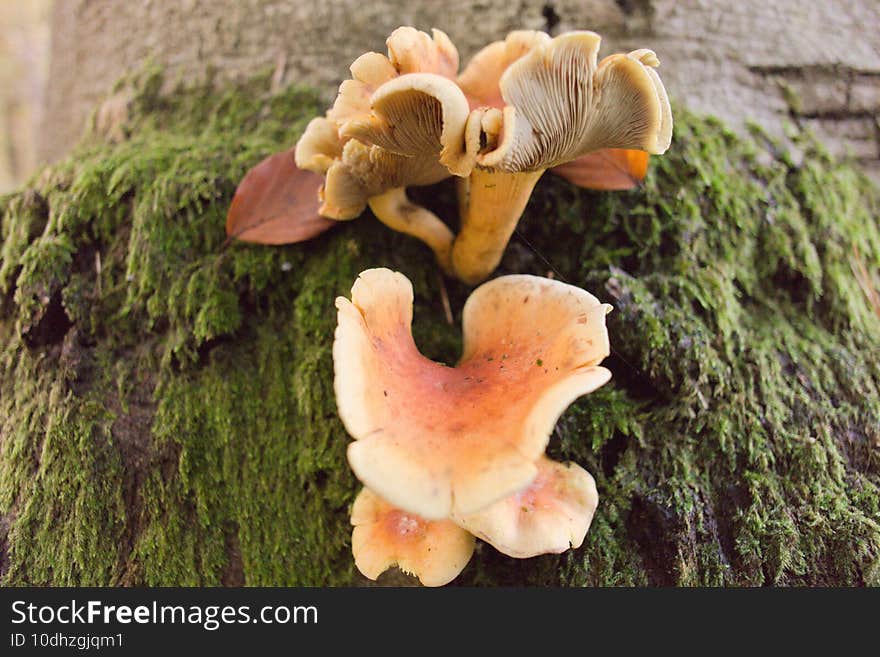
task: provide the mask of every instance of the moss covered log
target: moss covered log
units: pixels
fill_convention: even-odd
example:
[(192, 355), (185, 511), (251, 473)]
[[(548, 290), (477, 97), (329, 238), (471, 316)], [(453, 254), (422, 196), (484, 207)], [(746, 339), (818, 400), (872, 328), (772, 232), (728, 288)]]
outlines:
[[(344, 460), (348, 439), (334, 409), (331, 352), (336, 296), (347, 294), (359, 270), (382, 265), (404, 272), (416, 287), (414, 336), (426, 355), (453, 364), (460, 348), (459, 328), (445, 322), (440, 284), (447, 288), (457, 322), (468, 288), (440, 277), (426, 247), (363, 216), (305, 244), (277, 248), (224, 243), (224, 215), (238, 180), (259, 158), (290, 145), (320, 107), (314, 94), (297, 88), (271, 95), (263, 78), (219, 94), (196, 88), (160, 98), (155, 74), (140, 82), (116, 144), (89, 137), (67, 160), (41, 173), (27, 188), (0, 200), (0, 581), (7, 585), (344, 585), (357, 581), (350, 556), (348, 510), (358, 486)], [(601, 503), (584, 546), (569, 553), (517, 562), (482, 546), (456, 583), (569, 585), (628, 584), (736, 585), (877, 584), (880, 578), (880, 321), (856, 273), (880, 269), (880, 197), (855, 169), (833, 160), (811, 140), (801, 138), (802, 164), (757, 131), (750, 140), (736, 136), (717, 121), (679, 111), (673, 148), (654, 162), (644, 187), (628, 193), (590, 193), (548, 175), (539, 185), (499, 272), (550, 273), (610, 301), (613, 382), (569, 408), (551, 437), (551, 455), (583, 464), (597, 479)], [(452, 185), (417, 191), (419, 200), (447, 218), (455, 211)]]

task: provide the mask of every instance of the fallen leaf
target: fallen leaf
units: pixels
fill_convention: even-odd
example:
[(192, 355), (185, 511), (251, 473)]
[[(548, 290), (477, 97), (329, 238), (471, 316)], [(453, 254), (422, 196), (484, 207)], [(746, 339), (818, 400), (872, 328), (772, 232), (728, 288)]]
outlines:
[(309, 171), (298, 169), (294, 159), (294, 148), (270, 156), (248, 171), (237, 187), (227, 215), (226, 228), (228, 239), (236, 239), (253, 243), (277, 245), (295, 243), (310, 239), (327, 230), (337, 222), (321, 216), (318, 211), (320, 203), (318, 193), (323, 182), (323, 177)]
[(640, 150), (620, 149), (601, 149), (551, 169), (554, 173), (583, 188), (598, 190), (627, 190), (638, 186), (646, 176), (649, 158), (649, 153)]

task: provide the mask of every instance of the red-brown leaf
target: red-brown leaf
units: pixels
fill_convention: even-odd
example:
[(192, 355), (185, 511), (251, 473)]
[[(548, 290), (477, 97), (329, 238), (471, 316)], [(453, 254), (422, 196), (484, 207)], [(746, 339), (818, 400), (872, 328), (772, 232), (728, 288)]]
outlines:
[(318, 193), (323, 181), (322, 176), (296, 167), (293, 148), (270, 156), (248, 171), (237, 188), (227, 215), (226, 230), (228, 238), (262, 244), (278, 245), (304, 241), (312, 238), (332, 227), (336, 222), (321, 216), (318, 211), (320, 203)]
[(589, 189), (614, 191), (631, 189), (639, 185), (646, 176), (649, 158), (649, 153), (640, 150), (618, 149), (601, 149), (554, 168), (553, 172), (576, 185)]

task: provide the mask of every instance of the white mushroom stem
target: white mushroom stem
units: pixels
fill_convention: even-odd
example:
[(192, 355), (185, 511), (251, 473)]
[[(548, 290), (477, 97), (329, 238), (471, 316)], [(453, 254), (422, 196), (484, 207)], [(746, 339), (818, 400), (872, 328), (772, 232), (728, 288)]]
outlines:
[(462, 222), (460, 231), (452, 247), (451, 265), (455, 275), (468, 284), (475, 284), (485, 280), (498, 265), (511, 236), (526, 206), (534, 187), (545, 170), (510, 173), (475, 168), (468, 179), (463, 180), (459, 189)]
[(451, 252), (454, 236), (451, 230), (443, 221), (430, 211), (409, 201), (404, 188), (400, 187), (370, 198), (368, 202), (373, 213), (381, 222), (392, 229), (420, 239), (432, 249), (441, 268), (447, 273), (451, 273)]

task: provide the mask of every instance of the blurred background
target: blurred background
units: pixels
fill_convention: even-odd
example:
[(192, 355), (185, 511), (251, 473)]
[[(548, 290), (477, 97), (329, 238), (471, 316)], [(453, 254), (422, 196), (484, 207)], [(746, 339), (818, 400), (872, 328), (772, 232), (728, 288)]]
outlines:
[(37, 149), (39, 129), (42, 119), (49, 61), (49, 17), (51, 0), (0, 0), (0, 101), (0, 193), (8, 191), (21, 182), (36, 168), (38, 162)]
[(673, 100), (692, 109), (721, 116), (740, 130), (750, 121), (783, 138), (788, 125), (796, 125), (815, 131), (835, 154), (852, 156), (876, 179), (880, 179), (880, 3), (876, 0), (739, 0), (275, 0), (0, 0), (0, 193), (24, 181), (42, 163), (59, 158), (77, 141), (93, 109), (105, 99), (118, 78), (151, 62), (164, 66), (168, 87), (180, 82), (209, 80), (218, 83), (272, 69), (277, 84), (304, 82), (317, 86), (330, 101), (353, 58), (368, 50), (384, 51), (384, 38), (398, 25), (444, 29), (457, 45), (464, 60), (480, 47), (517, 28), (542, 29), (554, 34), (573, 29), (593, 29), (603, 35), (603, 54), (643, 47), (656, 49), (661, 61), (661, 74)]

